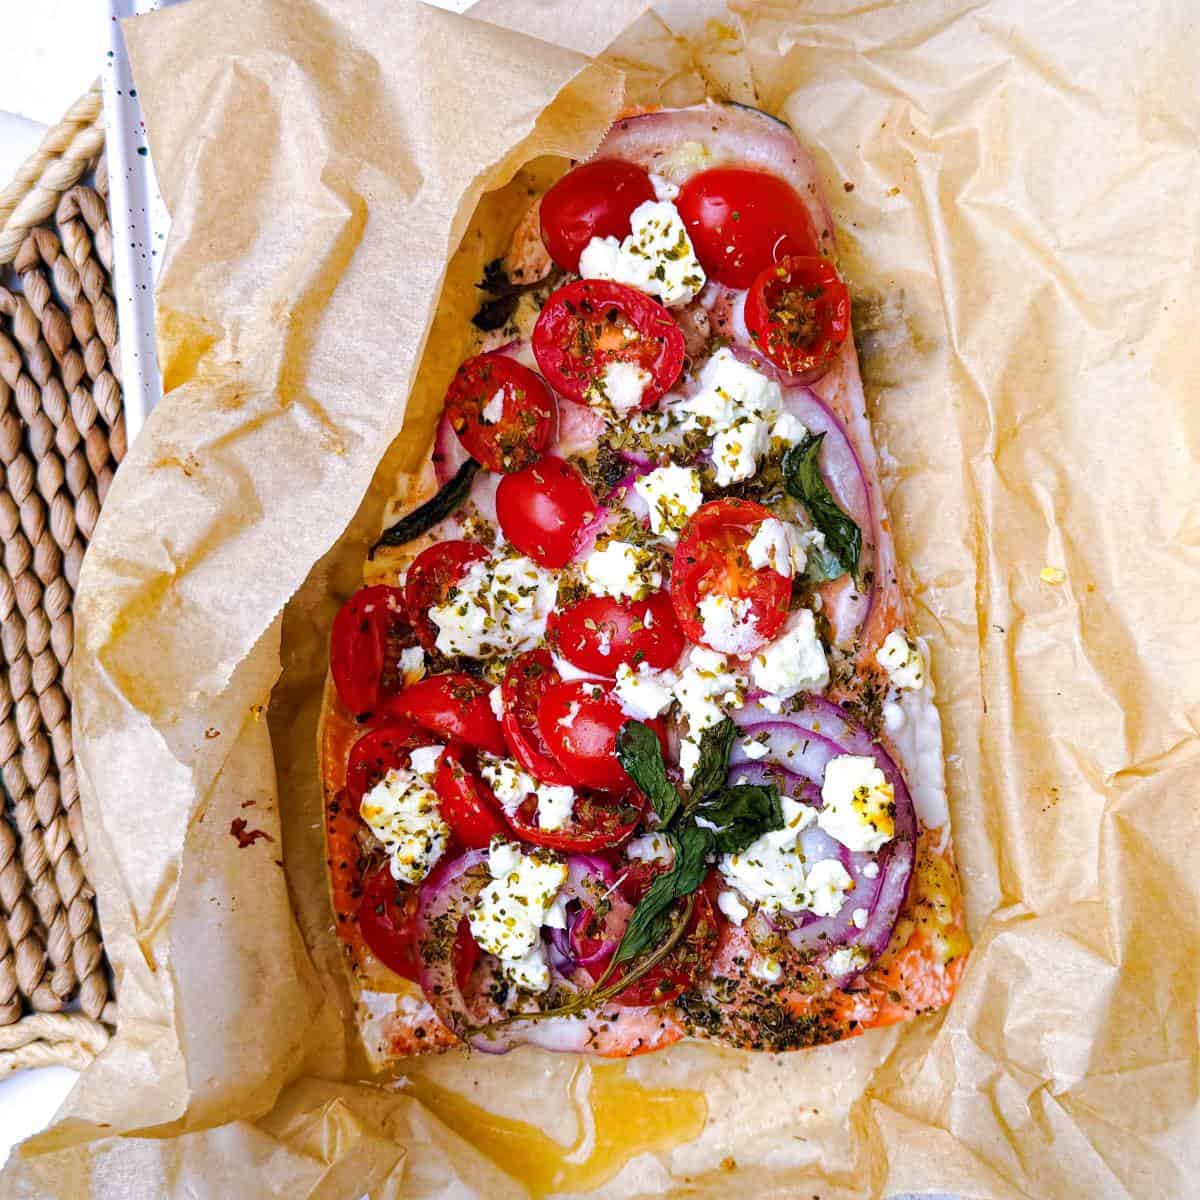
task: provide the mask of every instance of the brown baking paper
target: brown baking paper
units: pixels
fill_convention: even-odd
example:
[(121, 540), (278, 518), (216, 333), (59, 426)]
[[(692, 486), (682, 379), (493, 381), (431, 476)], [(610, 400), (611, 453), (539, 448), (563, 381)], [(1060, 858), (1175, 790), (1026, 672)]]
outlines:
[[(933, 1189), (973, 1197), (1186, 1197), (1200, 1176), (1196, 948), (1200, 941), (1198, 408), (1199, 28), (1185, 5), (1166, 3), (761, 4), (727, 12), (675, 2), (635, 21), (598, 67), (585, 63), (640, 12), (639, 4), (492, 3), (475, 11), (511, 31), (397, 0), (196, 0), (127, 27), (154, 157), (174, 223), (158, 297), (166, 396), (118, 475), (85, 566), (77, 610), (76, 732), (92, 867), (121, 1002), (118, 1037), (82, 1078), (54, 1129), (26, 1145), (2, 1177), (6, 1196), (527, 1196), (531, 1189), (614, 1196), (844, 1197)], [(622, 74), (629, 100), (686, 103), (711, 93), (780, 114), (815, 148), (835, 213), (900, 552), (911, 571), (920, 631), (930, 640), (947, 745), (953, 826), (975, 946), (959, 996), (945, 1015), (785, 1057), (685, 1045), (614, 1067), (523, 1049), (503, 1058), (453, 1053), (373, 1084), (344, 1019), (350, 1004), (327, 903), (314, 737), (329, 620), (357, 580), (384, 503), (421, 469), (442, 389), (460, 354), (478, 266), (502, 246), (541, 154), (586, 155), (620, 104)]]

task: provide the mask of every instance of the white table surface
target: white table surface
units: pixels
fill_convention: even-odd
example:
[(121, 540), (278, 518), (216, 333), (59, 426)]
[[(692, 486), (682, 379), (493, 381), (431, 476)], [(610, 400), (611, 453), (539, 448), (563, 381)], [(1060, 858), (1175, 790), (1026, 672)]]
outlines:
[[(48, 124), (55, 123), (101, 72), (106, 45), (104, 5), (98, 0), (0, 0), (0, 186), (6, 184), (26, 157), (36, 149)], [(74, 1082), (77, 1073), (66, 1068), (49, 1068), (36, 1071), (27, 1071), (0, 1082), (0, 1164), (6, 1159), (11, 1146), (45, 1127)]]

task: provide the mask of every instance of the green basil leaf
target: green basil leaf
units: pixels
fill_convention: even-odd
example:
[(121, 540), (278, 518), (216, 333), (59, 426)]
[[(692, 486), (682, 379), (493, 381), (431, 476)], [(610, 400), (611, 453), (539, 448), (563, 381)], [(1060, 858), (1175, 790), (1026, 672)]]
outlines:
[(616, 954), (616, 963), (622, 963), (653, 949), (667, 936), (670, 925), (670, 910), (677, 901), (696, 891), (704, 881), (708, 870), (707, 857), (715, 846), (712, 832), (688, 823), (677, 832), (670, 832), (665, 835), (674, 850), (674, 862), (671, 870), (657, 876), (632, 914)]
[(728, 717), (706, 729), (701, 734), (698, 765), (692, 776), (691, 789), (693, 803), (725, 786), (727, 778), (730, 752), (737, 730), (733, 721)]
[(779, 792), (774, 785), (743, 784), (725, 788), (707, 797), (696, 807), (694, 815), (715, 828), (707, 831), (712, 834), (715, 848), (722, 853), (740, 853), (764, 833), (782, 829), (784, 822)]
[(805, 504), (816, 528), (824, 535), (827, 549), (840, 564), (842, 573), (857, 575), (861, 552), (861, 532), (857, 524), (839, 508), (830, 493), (819, 470), (818, 458), (825, 435), (809, 433), (800, 443), (787, 452), (783, 462), (783, 474), (785, 486), (790, 495)]
[(618, 760), (637, 786), (648, 798), (663, 825), (669, 824), (681, 807), (679, 794), (667, 776), (660, 744), (656, 735), (647, 725), (635, 720), (629, 720), (621, 727), (615, 744)]
[(371, 548), (370, 557), (382, 545), (396, 546), (404, 545), (425, 533), (456, 510), (466, 498), (471, 488), (476, 473), (481, 469), (481, 465), (469, 457), (452, 478), (430, 499), (387, 529)]

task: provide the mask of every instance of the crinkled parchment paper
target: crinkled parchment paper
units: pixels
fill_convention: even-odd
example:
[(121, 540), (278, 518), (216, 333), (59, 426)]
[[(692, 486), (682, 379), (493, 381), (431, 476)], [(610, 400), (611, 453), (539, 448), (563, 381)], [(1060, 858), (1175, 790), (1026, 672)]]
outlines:
[[(353, 588), (384, 497), (423, 460), (441, 391), (458, 357), (474, 272), (501, 245), (522, 180), (487, 198), (456, 256), (478, 200), (539, 154), (587, 154), (623, 98), (686, 102), (709, 91), (782, 114), (816, 149), (838, 220), (880, 444), (891, 454), (891, 510), (933, 656), (949, 756), (954, 830), (976, 946), (959, 996), (945, 1016), (784, 1058), (685, 1045), (628, 1065), (648, 1100), (624, 1114), (632, 1130), (677, 1087), (681, 1114), (703, 1093), (709, 1118), (700, 1135), (641, 1150), (598, 1186), (600, 1195), (858, 1196), (931, 1189), (975, 1197), (1185, 1197), (1200, 1178), (1197, 948), (1200, 944), (1198, 368), (1200, 36), (1192, 7), (1178, 2), (762, 4), (725, 14), (679, 2), (639, 19), (640, 4), (492, 3), (475, 11), (517, 33), (399, 0), (200, 0), (132, 23), (128, 35), (156, 162), (175, 224), (158, 298), (166, 397), (118, 475), (85, 567), (77, 614), (76, 723), (87, 825), (106, 938), (121, 984), (119, 1036), (81, 1080), (56, 1128), (28, 1145), (1, 1179), (8, 1196), (523, 1196), (526, 1188), (452, 1130), (419, 1096), (451, 1096), (536, 1125), (566, 1156), (585, 1160), (601, 1123), (587, 1097), (604, 1072), (525, 1049), (505, 1058), (450, 1056), (414, 1069), (422, 1087), (365, 1080), (342, 1016), (346, 999), (325, 893), (314, 736), (325, 636), (338, 599)], [(586, 62), (635, 18), (600, 67)], [(445, 276), (444, 314), (427, 337)]]

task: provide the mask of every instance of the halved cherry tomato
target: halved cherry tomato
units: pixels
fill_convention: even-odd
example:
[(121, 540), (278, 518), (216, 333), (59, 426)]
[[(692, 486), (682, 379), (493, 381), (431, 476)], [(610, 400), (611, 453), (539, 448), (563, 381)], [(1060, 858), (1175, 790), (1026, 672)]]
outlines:
[(470, 849), (481, 849), (488, 846), (493, 836), (504, 835), (507, 831), (498, 806), (487, 785), (469, 769), (460, 752), (448, 747), (440, 757), (433, 781), (442, 817), (460, 843)]
[(649, 374), (650, 380), (643, 389), (641, 408), (651, 407), (678, 379), (685, 356), (684, 335), (669, 312), (654, 300), (627, 285), (601, 280), (576, 280), (550, 295), (531, 334), (533, 350), (542, 374), (559, 393), (581, 404), (588, 404), (590, 391), (608, 363), (629, 361)]
[(537, 799), (530, 795), (507, 821), (513, 832), (526, 842), (553, 850), (570, 853), (594, 853), (618, 846), (630, 837), (640, 821), (644, 811), (645, 798), (635, 789), (616, 799), (580, 793), (576, 798), (571, 818), (562, 829), (542, 831), (537, 822)]
[(388, 863), (384, 864), (365, 880), (363, 894), (357, 912), (357, 922), (364, 940), (371, 951), (393, 972), (415, 982), (419, 976), (416, 921), (417, 905), (417, 889), (405, 887), (393, 878)]
[(579, 165), (566, 173), (544, 196), (540, 205), (540, 221), (542, 238), (552, 259), (567, 271), (578, 273), (581, 253), (593, 237), (613, 236), (620, 240), (631, 232), (630, 215), (642, 202), (655, 200), (655, 192), (646, 170), (638, 165), (618, 159), (604, 159)]
[(819, 253), (819, 243), (808, 209), (798, 192), (778, 176), (749, 167), (717, 167), (692, 176), (683, 186), (675, 203), (707, 276), (731, 288), (748, 288), (759, 272), (788, 255), (813, 255)]
[[(696, 892), (693, 910), (683, 937), (665, 958), (613, 999), (614, 1004), (626, 1007), (637, 1007), (668, 1003), (688, 989), (707, 968), (713, 957), (719, 940), (719, 925), (708, 887), (704, 886)], [(616, 972), (619, 980), (627, 968), (622, 967)]]
[(552, 685), (560, 681), (550, 653), (543, 648), (520, 654), (508, 667), (501, 688), (503, 713), (501, 723), (505, 738), (513, 755), (524, 769), (541, 782), (556, 785), (570, 785), (571, 779), (551, 755), (537, 724), (537, 711), (542, 695)]
[[(608, 683), (585, 680), (562, 681), (547, 689), (538, 707), (538, 723), (543, 737), (551, 752), (576, 785), (605, 792), (623, 794), (634, 788), (633, 781), (621, 765), (616, 754), (616, 736), (628, 718)], [(661, 720), (644, 722), (655, 731), (665, 748), (666, 736)]]
[(521, 552), (546, 567), (562, 568), (580, 548), (585, 529), (597, 512), (596, 502), (586, 482), (576, 468), (559, 457), (549, 456), (523, 471), (503, 476), (497, 489), (496, 506), (498, 520), (505, 537)]
[(625, 664), (635, 668), (643, 662), (655, 671), (674, 666), (687, 643), (677, 623), (669, 594), (660, 591), (638, 601), (623, 601), (605, 597), (587, 598), (551, 614), (548, 625), (548, 639), (562, 657), (581, 670), (597, 675), (615, 677), (618, 666)]
[(403, 681), (396, 667), (401, 651), (416, 644), (417, 639), (408, 615), (402, 590), (384, 585), (361, 588), (342, 606), (333, 623), (331, 637), (331, 673), (336, 690), (344, 705), (360, 719), (375, 710), (382, 701), (399, 689)]
[(494, 472), (511, 472), (523, 469), (540, 458), (553, 437), (557, 408), (553, 393), (540, 376), (511, 357), (497, 352), (470, 357), (459, 367), (447, 393), (445, 407), (447, 416), (464, 449), (487, 469)]
[(357, 813), (363, 796), (391, 770), (409, 767), (411, 749), (437, 744), (437, 738), (407, 721), (389, 721), (370, 730), (355, 742), (348, 755), (346, 774), (346, 800), (352, 810)]
[(386, 713), (389, 717), (402, 716), (443, 738), (458, 740), (471, 747), (498, 755), (506, 754), (506, 746), (501, 728), (489, 702), (490, 684), (460, 671), (429, 676), (408, 686), (387, 702)]
[(429, 609), (444, 602), (450, 589), (465, 575), (471, 563), (489, 557), (487, 548), (476, 542), (454, 539), (435, 543), (421, 552), (408, 568), (404, 593), (407, 610), (414, 624), (417, 637), (426, 650), (434, 651), (439, 630), (428, 616)]
[(776, 635), (787, 617), (792, 581), (771, 567), (755, 568), (746, 550), (760, 524), (774, 515), (766, 507), (750, 501), (728, 498), (707, 503), (695, 512), (683, 530), (674, 556), (670, 592), (679, 624), (691, 642), (710, 646), (698, 606), (705, 597), (719, 595), (746, 603), (763, 646)]
[(828, 370), (849, 332), (851, 307), (849, 293), (833, 265), (824, 258), (793, 256), (763, 270), (751, 286), (745, 305), (745, 320), (752, 338), (772, 362), (788, 373), (801, 376), (807, 381), (816, 380)]

